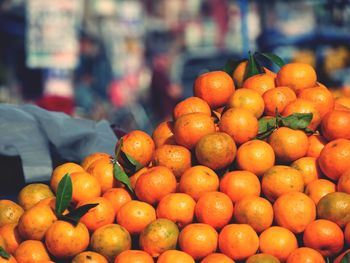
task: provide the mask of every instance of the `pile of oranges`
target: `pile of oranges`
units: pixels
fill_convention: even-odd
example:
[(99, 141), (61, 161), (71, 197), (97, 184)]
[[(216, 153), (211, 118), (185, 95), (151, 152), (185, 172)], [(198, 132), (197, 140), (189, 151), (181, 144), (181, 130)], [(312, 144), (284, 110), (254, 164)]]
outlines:
[[(81, 164), (66, 163), (54, 168), (49, 186), (40, 183), (27, 185), (20, 191), (17, 203), (7, 200), (0, 200), (0, 262), (47, 262), (192, 263), (273, 262), (302, 263), (345, 262), (350, 244), (350, 97), (343, 93), (337, 97), (317, 80), (316, 72), (311, 66), (301, 63), (287, 63), (276, 73), (264, 68), (264, 73), (246, 77), (247, 62), (241, 62), (231, 75), (223, 71), (204, 73), (197, 78), (194, 84), (194, 95), (178, 103), (173, 111), (173, 119), (159, 124), (151, 136), (140, 130), (129, 131), (115, 147), (140, 165), (131, 173), (125, 158), (99, 153), (88, 155)], [(61, 199), (57, 194), (64, 186), (60, 182), (68, 174), (71, 180), (72, 188), (70, 208), (62, 213), (67, 215), (69, 209), (95, 204), (86, 214), (82, 213), (78, 223), (71, 222), (54, 211)], [(120, 182), (116, 173), (116, 166), (129, 175)]]

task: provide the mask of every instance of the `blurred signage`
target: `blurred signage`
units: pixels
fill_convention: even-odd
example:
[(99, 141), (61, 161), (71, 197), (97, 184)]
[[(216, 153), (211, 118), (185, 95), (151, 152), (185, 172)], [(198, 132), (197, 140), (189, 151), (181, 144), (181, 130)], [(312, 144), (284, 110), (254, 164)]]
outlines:
[(71, 69), (75, 68), (78, 62), (79, 42), (78, 44), (77, 30), (81, 23), (83, 4), (83, 0), (28, 0), (26, 8), (27, 16), (27, 33), (26, 37), (27, 63), (28, 67), (37, 68), (56, 68)]

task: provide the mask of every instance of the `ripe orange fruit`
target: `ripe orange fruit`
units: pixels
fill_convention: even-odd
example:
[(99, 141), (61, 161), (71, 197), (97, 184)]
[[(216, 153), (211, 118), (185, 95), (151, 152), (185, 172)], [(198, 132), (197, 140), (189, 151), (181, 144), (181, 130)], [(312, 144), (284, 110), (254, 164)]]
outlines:
[(198, 97), (189, 97), (184, 100), (180, 102), (174, 107), (173, 112), (173, 116), (174, 120), (178, 119), (180, 116), (191, 113), (203, 113), (209, 116), (211, 116), (211, 110), (209, 104), (204, 100)]
[(144, 173), (149, 170), (149, 167), (143, 167), (143, 168), (139, 170), (131, 176), (129, 177), (130, 183), (131, 186), (133, 190), (135, 189), (136, 185), (136, 183), (139, 177)]
[(324, 257), (337, 255), (343, 248), (344, 242), (344, 235), (341, 229), (338, 225), (331, 221), (323, 219), (319, 219), (310, 223), (306, 228), (304, 232), (303, 239), (304, 245), (308, 247), (316, 250), (321, 253)]
[(276, 109), (280, 114), (284, 110), (287, 105), (293, 101), (296, 100), (296, 96), (294, 91), (291, 88), (287, 87), (276, 87), (265, 92), (262, 97), (264, 102), (264, 109), (265, 115), (271, 116), (275, 116), (276, 114)]
[(158, 166), (164, 166), (168, 168), (173, 172), (176, 177), (180, 177), (186, 169), (187, 170), (192, 165), (191, 156), (191, 152), (186, 148), (182, 146), (176, 145), (164, 145), (157, 148), (155, 152), (153, 161), (153, 165)]
[(174, 134), (176, 143), (190, 149), (194, 148), (198, 141), (205, 135), (215, 132), (215, 125), (213, 119), (209, 116), (203, 113), (191, 113), (189, 114), (183, 115), (175, 121), (174, 130)]
[(294, 130), (287, 127), (280, 127), (273, 132), (270, 136), (268, 140), (269, 143), (273, 149), (276, 155), (277, 160), (282, 163), (289, 163), (294, 161), (300, 158), (305, 156), (308, 149), (308, 139), (306, 135), (303, 131), (299, 130)]
[(315, 71), (312, 66), (302, 63), (288, 63), (282, 67), (277, 74), (276, 80), (277, 86), (287, 86), (291, 88), (295, 91), (299, 91), (306, 88), (314, 87), (316, 84), (317, 76)]
[(87, 199), (79, 203), (78, 203), (77, 207), (80, 207), (84, 205), (91, 204), (96, 204), (98, 205), (94, 207), (89, 210), (85, 215), (81, 217), (80, 222), (86, 225), (86, 226), (91, 233), (102, 226), (113, 223), (115, 216), (114, 210), (112, 205), (109, 201), (109, 200), (103, 197), (93, 197), (88, 199)]
[(22, 242), (16, 250), (14, 255), (18, 263), (19, 262), (28, 263), (35, 262), (39, 262), (50, 261), (50, 257), (44, 245), (41, 241), (35, 240), (27, 240), (23, 242)]
[(233, 139), (227, 134), (223, 132), (216, 132), (203, 136), (196, 145), (195, 150), (196, 157), (199, 163), (212, 169), (215, 170), (224, 168), (230, 165), (233, 161), (235, 157), (237, 148)]
[(272, 76), (268, 74), (258, 74), (260, 75), (255, 75), (245, 80), (242, 87), (244, 87), (242, 88), (252, 89), (258, 92), (261, 96), (267, 91), (271, 89), (275, 88), (275, 78)]
[(195, 263), (194, 259), (188, 254), (184, 252), (177, 250), (168, 250), (163, 253), (160, 256), (157, 261), (157, 263)]
[(23, 208), (14, 202), (10, 200), (8, 200), (2, 199), (4, 200), (0, 200), (0, 227), (4, 226), (6, 224), (13, 223), (17, 223), (19, 219), (23, 213), (24, 212)]
[(227, 106), (229, 108), (242, 108), (247, 110), (251, 112), (256, 118), (260, 118), (262, 115), (264, 111), (264, 101), (261, 95), (256, 91), (252, 89), (246, 89), (242, 88), (235, 91), (231, 96), (228, 101)]
[(337, 103), (345, 107), (350, 109), (350, 97), (344, 96), (339, 96), (341, 97), (337, 97), (335, 100), (335, 103)]
[(236, 155), (236, 162), (239, 169), (249, 171), (257, 175), (257, 176), (261, 176), (269, 169), (275, 164), (275, 154), (272, 147), (267, 143), (261, 140), (253, 140), (245, 143), (238, 148)]
[(321, 178), (321, 172), (318, 166), (317, 159), (314, 157), (303, 157), (291, 163), (291, 167), (297, 170), (302, 174), (304, 181), (305, 186), (306, 186), (311, 182), (318, 179), (320, 176)]
[[(148, 134), (143, 131), (139, 130), (134, 130), (123, 136), (123, 144), (121, 149), (125, 153), (131, 156), (143, 166), (147, 166), (152, 160), (155, 149), (155, 145), (153, 140)], [(119, 143), (117, 143), (116, 148), (117, 148)], [(118, 161), (122, 162), (120, 159)]]
[(345, 227), (344, 231), (345, 241), (348, 246), (350, 246), (350, 222), (348, 222)]
[(262, 186), (262, 190), (267, 199), (273, 202), (280, 196), (286, 193), (294, 191), (303, 192), (304, 188), (304, 181), (301, 173), (297, 170), (288, 166), (276, 165), (268, 170), (263, 176), (261, 186)]
[(214, 109), (226, 105), (229, 98), (233, 93), (235, 89), (234, 83), (232, 79), (226, 72), (222, 71), (214, 71), (205, 73), (196, 78), (194, 85), (194, 95), (206, 101), (212, 109)]
[(139, 234), (147, 225), (156, 219), (156, 213), (154, 208), (150, 204), (136, 200), (132, 200), (123, 205), (119, 210), (116, 217), (117, 223), (124, 227), (131, 235), (135, 234)]
[(90, 198), (96, 197), (100, 196), (101, 192), (101, 186), (98, 180), (93, 176), (86, 172), (75, 172), (70, 175), (72, 183), (72, 190), (73, 188), (72, 197), (72, 201), (75, 203), (81, 202)]
[(65, 174), (70, 174), (76, 172), (83, 172), (85, 171), (83, 167), (75, 163), (70, 162), (66, 162), (68, 163), (65, 163), (56, 167), (53, 171), (50, 180), (50, 186), (52, 190), (56, 193), (58, 185), (61, 180)]
[(256, 117), (249, 111), (245, 109), (241, 108), (230, 108), (221, 116), (219, 127), (220, 131), (224, 132), (231, 136), (237, 144), (241, 144), (253, 138), (257, 135), (258, 131), (258, 121)]
[(144, 201), (150, 204), (155, 204), (159, 202), (165, 195), (175, 192), (176, 188), (176, 180), (175, 176), (170, 169), (164, 166), (156, 166), (147, 170), (145, 173), (141, 174), (136, 183), (135, 192), (139, 200)]
[(257, 196), (251, 195), (243, 198), (236, 202), (234, 208), (234, 218), (237, 223), (250, 225), (257, 233), (259, 233), (271, 226), (273, 221), (274, 215), (273, 208), (270, 202), (264, 198)]
[(322, 135), (329, 141), (342, 138), (343, 139), (350, 139), (350, 111), (338, 110), (332, 110), (334, 111), (329, 111), (323, 118), (321, 123), (321, 127)]
[(193, 198), (189, 195), (184, 193), (171, 193), (162, 198), (159, 203), (156, 210), (157, 218), (165, 218), (170, 220), (177, 224), (181, 228), (188, 224), (192, 223), (195, 211), (195, 207), (196, 203)]
[(130, 235), (125, 228), (117, 224), (109, 224), (99, 228), (92, 234), (90, 244), (91, 248), (96, 252), (104, 256), (109, 262), (113, 262), (118, 255), (124, 251), (131, 249), (131, 239)]
[[(91, 154), (90, 154), (84, 158), (81, 164), (81, 167), (85, 170), (87, 170), (91, 164), (97, 160), (102, 159), (108, 159), (108, 160), (112, 157), (109, 154), (101, 152), (96, 152)], [(73, 171), (76, 172), (81, 172), (79, 171)]]
[(308, 150), (305, 156), (318, 158), (322, 150), (326, 144), (327, 143), (325, 139), (319, 134), (314, 134), (308, 137)]
[(9, 259), (6, 259), (2, 257), (0, 257), (0, 263), (17, 263), (16, 259), (15, 259), (11, 254)]
[(116, 215), (122, 206), (126, 203), (132, 200), (132, 198), (128, 191), (122, 188), (110, 188), (110, 189), (106, 191), (103, 195), (103, 197), (107, 199), (112, 205), (114, 209), (115, 215)]
[(292, 252), (289, 256), (286, 262), (287, 263), (305, 263), (309, 262), (318, 263), (324, 263), (326, 262), (323, 257), (318, 251), (311, 248), (305, 247), (300, 247)]
[(6, 243), (4, 238), (0, 235), (0, 247), (1, 247), (6, 250)]
[(284, 227), (296, 234), (303, 232), (308, 224), (316, 219), (316, 206), (312, 199), (307, 196), (306, 194), (298, 192), (290, 192), (282, 195), (276, 200), (273, 206), (274, 214), (277, 225)]
[(202, 194), (197, 203), (195, 207), (195, 212), (198, 222), (208, 224), (216, 229), (220, 229), (229, 223), (233, 215), (233, 204), (230, 198), (226, 194), (219, 192), (208, 192), (203, 194)]
[(76, 226), (68, 222), (60, 220), (57, 220), (50, 226), (46, 232), (45, 237), (45, 241), (46, 247), (50, 253), (54, 256), (58, 258), (69, 258), (74, 256), (83, 251), (88, 247), (89, 243), (89, 233), (87, 227), (82, 223), (78, 223)]
[(165, 144), (172, 144), (170, 145), (176, 144), (173, 131), (173, 127), (174, 123), (170, 121), (165, 121), (158, 124), (158, 125), (154, 130), (152, 135), (153, 141), (154, 139), (155, 147), (157, 148)]
[(328, 194), (321, 198), (317, 205), (317, 214), (318, 218), (325, 219), (329, 220), (337, 224), (343, 228), (350, 220), (350, 195), (346, 193), (340, 192), (334, 192)]
[(321, 171), (329, 178), (333, 180), (338, 180), (341, 175), (349, 169), (348, 165), (350, 161), (350, 140), (342, 139), (338, 139), (330, 142), (326, 145), (319, 156), (318, 161)]
[(30, 184), (21, 189), (21, 190), (18, 195), (17, 199), (20, 206), (25, 210), (26, 210), (32, 207), (40, 201), (49, 197), (53, 197), (54, 195), (48, 186), (44, 184), (40, 183), (33, 183), (35, 184)]
[(215, 191), (219, 188), (219, 179), (216, 173), (211, 169), (205, 166), (197, 165), (199, 166), (194, 166), (185, 171), (183, 175), (181, 176), (179, 184), (179, 192), (185, 193), (191, 196), (196, 202), (202, 194), (206, 192)]
[(91, 251), (85, 251), (78, 254), (72, 259), (71, 263), (108, 263), (107, 259), (103, 256), (95, 252)]
[(319, 201), (321, 198), (329, 193), (335, 192), (336, 191), (336, 187), (334, 183), (328, 180), (324, 179), (318, 179), (314, 181), (313, 181), (306, 186), (305, 190), (305, 194), (307, 194), (314, 202), (317, 205)]
[(218, 263), (216, 262), (225, 263), (236, 263), (233, 260), (224, 254), (218, 253), (212, 253), (204, 258), (200, 263)]
[(246, 263), (280, 263), (280, 260), (274, 256), (269, 254), (261, 253), (250, 256), (246, 261)]
[(297, 98), (297, 99), (289, 103), (285, 108), (282, 113), (283, 116), (288, 116), (295, 113), (312, 113), (312, 119), (308, 127), (309, 128), (313, 130), (316, 130), (321, 121), (321, 116), (319, 112), (316, 107), (315, 103), (305, 99)]
[(214, 228), (209, 225), (200, 223), (191, 224), (186, 226), (180, 233), (179, 238), (179, 245), (182, 251), (187, 253), (192, 256), (195, 260), (199, 260), (203, 258), (216, 251), (217, 247), (218, 239), (218, 234)]
[(21, 237), (25, 240), (31, 239), (32, 240), (42, 240), (44, 237), (47, 230), (57, 219), (57, 218), (51, 207), (47, 205), (37, 205), (27, 210), (26, 210), (19, 220), (18, 225), (18, 230)]
[(176, 248), (177, 242), (179, 236), (179, 232), (178, 228), (175, 223), (167, 219), (160, 218), (155, 220), (148, 225), (141, 233), (139, 238), (140, 246), (144, 251), (148, 253), (153, 257), (157, 257), (161, 254), (167, 250), (172, 250)]
[(17, 223), (9, 223), (0, 227), (0, 236), (2, 236), (6, 244), (6, 248), (8, 253), (12, 254), (15, 252), (22, 240), (18, 231)]
[(220, 191), (228, 195), (234, 203), (249, 195), (259, 196), (261, 191), (260, 181), (256, 175), (248, 171), (232, 171), (226, 173), (223, 177), (220, 182)]
[(229, 224), (224, 227), (221, 231), (219, 235), (219, 245), (220, 251), (226, 255), (234, 260), (241, 260), (245, 259), (254, 254), (255, 254), (259, 247), (259, 238), (257, 234), (252, 227), (246, 224)]
[(340, 192), (344, 192), (348, 194), (350, 194), (350, 170), (349, 170), (342, 175), (340, 177), (337, 184), (337, 190)]
[(291, 253), (298, 248), (297, 240), (294, 234), (289, 230), (283, 227), (277, 226), (272, 226), (261, 233), (259, 238), (260, 244), (259, 248), (260, 252), (272, 255), (279, 259), (282, 262), (286, 261), (286, 260)]
[(152, 257), (147, 253), (141, 250), (126, 250), (122, 252), (115, 258), (114, 263), (154, 263), (154, 261)]

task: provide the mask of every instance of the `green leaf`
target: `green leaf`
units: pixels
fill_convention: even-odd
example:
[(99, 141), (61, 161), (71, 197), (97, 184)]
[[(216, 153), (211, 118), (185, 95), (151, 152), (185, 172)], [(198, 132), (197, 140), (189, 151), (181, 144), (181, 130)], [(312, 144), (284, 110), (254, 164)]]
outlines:
[(264, 71), (260, 65), (256, 60), (254, 56), (249, 52), (248, 62), (247, 64), (247, 68), (244, 76), (244, 80), (249, 79), (247, 78), (251, 77), (255, 75), (262, 74), (264, 73)]
[(286, 117), (282, 117), (281, 119), (283, 126), (288, 127), (292, 129), (306, 129), (307, 127), (310, 123), (312, 119), (313, 115), (312, 113), (295, 113)]
[(9, 259), (10, 258), (10, 254), (2, 247), (0, 245), (0, 257), (4, 258), (5, 259)]
[(133, 192), (128, 175), (126, 174), (118, 162), (115, 162), (113, 168), (113, 172), (115, 179), (121, 182), (128, 187), (128, 189), (132, 192)]
[(276, 127), (276, 118), (268, 118), (264, 117), (260, 119), (259, 120), (259, 125), (258, 134), (263, 133), (264, 133), (269, 130)]
[(70, 177), (69, 174), (65, 174), (59, 183), (57, 191), (56, 199), (55, 210), (58, 215), (61, 215), (64, 210), (68, 207), (71, 201), (72, 195), (72, 182)]
[(272, 53), (260, 53), (259, 51), (259, 55), (260, 54), (278, 66), (281, 67), (285, 65), (285, 62), (278, 56)]
[(229, 74), (231, 77), (233, 74), (233, 73), (237, 67), (240, 63), (246, 61), (246, 59), (238, 60), (229, 59), (225, 64), (222, 70)]
[(79, 207), (73, 210), (66, 215), (62, 215), (61, 214), (60, 219), (71, 222), (76, 225), (79, 223), (80, 218), (86, 214), (89, 210), (97, 206), (99, 204), (95, 203), (97, 204), (87, 204)]
[(143, 166), (136, 160), (130, 155), (122, 151), (121, 152), (121, 153), (123, 160), (127, 161), (127, 166), (132, 166), (132, 169), (131, 169), (133, 173), (138, 171), (139, 170), (143, 168)]
[(340, 263), (350, 263), (350, 252), (349, 252), (348, 253), (347, 252), (341, 260)]

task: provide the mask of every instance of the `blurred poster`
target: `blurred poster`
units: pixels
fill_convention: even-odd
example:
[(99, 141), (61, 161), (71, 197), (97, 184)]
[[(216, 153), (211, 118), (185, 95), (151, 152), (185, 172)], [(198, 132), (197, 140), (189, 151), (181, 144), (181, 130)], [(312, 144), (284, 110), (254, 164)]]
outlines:
[(37, 68), (55, 68), (74, 69), (78, 62), (79, 45), (77, 35), (77, 30), (81, 23), (83, 4), (83, 0), (28, 0), (26, 8), (27, 16), (27, 33), (26, 37), (27, 63), (28, 67)]

